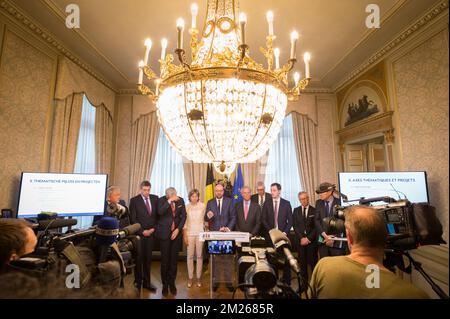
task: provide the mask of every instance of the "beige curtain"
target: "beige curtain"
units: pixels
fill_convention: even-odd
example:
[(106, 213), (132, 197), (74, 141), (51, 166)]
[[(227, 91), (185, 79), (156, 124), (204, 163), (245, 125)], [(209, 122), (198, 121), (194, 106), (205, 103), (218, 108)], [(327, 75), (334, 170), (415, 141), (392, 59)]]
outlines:
[(201, 194), (201, 198), (203, 198), (205, 186), (206, 181), (207, 169), (208, 164), (200, 163), (195, 163), (183, 158), (183, 168), (185, 180), (186, 185), (188, 192), (195, 188), (199, 190)]
[(111, 116), (107, 108), (102, 104), (96, 108), (95, 126), (96, 156), (96, 173), (106, 174), (110, 174), (111, 165), (112, 149), (113, 121)]
[(66, 57), (61, 57), (58, 62), (58, 73), (55, 94), (55, 99), (63, 99), (73, 92), (84, 92), (92, 105), (98, 106), (103, 104), (109, 111), (112, 115), (114, 113), (115, 99), (116, 94), (112, 89), (104, 84)]
[(295, 143), (298, 162), (298, 166), (301, 177), (301, 181), (305, 191), (309, 193), (312, 198), (314, 197), (314, 191), (318, 181), (318, 163), (317, 140), (317, 125), (307, 116), (296, 112), (292, 112), (292, 117)]
[(268, 151), (263, 157), (254, 163), (247, 163), (241, 164), (244, 181), (245, 185), (251, 188), (253, 193), (256, 193), (256, 184), (260, 181), (264, 182), (267, 164), (268, 156)]
[(81, 122), (83, 99), (83, 93), (74, 93), (61, 100), (55, 100), (55, 116), (53, 124), (53, 131), (51, 148), (50, 171), (57, 173), (73, 173), (75, 165), (77, 146)]
[(138, 118), (132, 125), (131, 155), (130, 182), (130, 197), (134, 196), (138, 191), (140, 182), (146, 179), (148, 179), (151, 172), (156, 154), (157, 147), (160, 130), (160, 125), (159, 125), (156, 112), (152, 112)]

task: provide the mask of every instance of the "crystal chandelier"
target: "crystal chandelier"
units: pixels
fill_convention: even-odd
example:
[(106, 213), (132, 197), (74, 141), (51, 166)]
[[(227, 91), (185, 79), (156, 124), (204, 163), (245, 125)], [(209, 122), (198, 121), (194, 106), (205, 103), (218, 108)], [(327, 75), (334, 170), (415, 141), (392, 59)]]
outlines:
[[(185, 25), (181, 18), (177, 20), (178, 40), (176, 54), (180, 64), (174, 64), (174, 56), (166, 53), (168, 43), (166, 39), (161, 40), (160, 76), (147, 65), (152, 44), (150, 39), (145, 40), (145, 53), (144, 60), (140, 61), (138, 89), (143, 94), (149, 96), (156, 105), (159, 123), (173, 148), (187, 159), (197, 163), (213, 163), (217, 171), (223, 174), (233, 171), (236, 163), (255, 162), (265, 154), (278, 135), (284, 119), (288, 101), (297, 100), (301, 91), (309, 84), (310, 78), (309, 64), (310, 58), (308, 53), (304, 54), (305, 76), (301, 81), (299, 72), (294, 74), (294, 87), (289, 89), (288, 76), (297, 61), (296, 54), (297, 32), (292, 32), (290, 58), (285, 65), (280, 66), (280, 49), (272, 47), (275, 38), (273, 22), (273, 14), (270, 10), (267, 14), (269, 30), (266, 40), (266, 48), (260, 48), (266, 59), (266, 67), (254, 61), (249, 54), (249, 48), (246, 42), (246, 15), (238, 12), (238, 0), (208, 0), (206, 20), (200, 39), (197, 24), (198, 5), (193, 4), (191, 8), (192, 20), (190, 34), (191, 63), (187, 62), (183, 41)], [(154, 90), (144, 84), (144, 74), (148, 81), (156, 83)]]

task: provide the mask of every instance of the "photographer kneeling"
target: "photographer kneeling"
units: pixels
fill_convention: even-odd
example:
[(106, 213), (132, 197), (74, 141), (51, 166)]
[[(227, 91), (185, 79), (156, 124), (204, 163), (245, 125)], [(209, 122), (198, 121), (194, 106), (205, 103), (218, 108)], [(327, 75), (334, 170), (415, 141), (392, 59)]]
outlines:
[(320, 260), (316, 266), (312, 275), (309, 294), (312, 298), (327, 299), (335, 299), (339, 298), (348, 299), (360, 298), (365, 299), (408, 299), (429, 298), (425, 293), (399, 277), (387, 269), (383, 265), (384, 250), (387, 237), (386, 223), (383, 218), (375, 209), (365, 206), (352, 206), (345, 211), (345, 225), (350, 255), (334, 257), (326, 257)]

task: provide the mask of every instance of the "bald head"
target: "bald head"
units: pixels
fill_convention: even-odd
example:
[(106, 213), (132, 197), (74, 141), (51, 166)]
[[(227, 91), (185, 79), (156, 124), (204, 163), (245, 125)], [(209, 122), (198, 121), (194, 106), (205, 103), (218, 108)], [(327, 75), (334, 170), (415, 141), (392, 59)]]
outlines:
[(387, 237), (387, 233), (386, 224), (381, 214), (375, 209), (365, 206), (351, 206), (345, 210), (345, 225), (351, 244), (369, 248), (378, 248), (383, 249), (385, 245)]

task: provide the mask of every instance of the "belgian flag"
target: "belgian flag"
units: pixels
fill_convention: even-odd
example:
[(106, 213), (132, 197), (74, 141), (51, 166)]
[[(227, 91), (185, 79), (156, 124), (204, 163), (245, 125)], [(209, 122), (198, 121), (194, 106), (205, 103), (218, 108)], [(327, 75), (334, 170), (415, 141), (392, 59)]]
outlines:
[(205, 206), (209, 200), (214, 198), (214, 176), (212, 164), (208, 164), (207, 171), (206, 183), (204, 195), (204, 200)]

